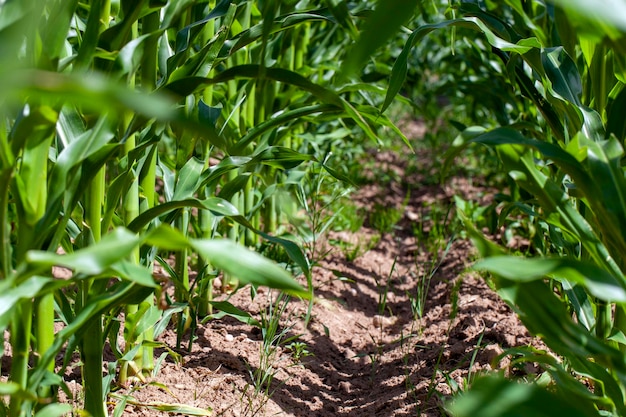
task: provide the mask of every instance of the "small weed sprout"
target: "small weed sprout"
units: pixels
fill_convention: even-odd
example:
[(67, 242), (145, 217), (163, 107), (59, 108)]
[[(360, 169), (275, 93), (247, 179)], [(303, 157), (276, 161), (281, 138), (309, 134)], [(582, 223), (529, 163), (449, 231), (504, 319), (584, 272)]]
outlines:
[[(245, 408), (245, 415), (256, 415), (261, 412), (278, 387), (287, 381), (281, 381), (278, 386), (273, 387), (273, 383), (276, 376), (280, 371), (278, 364), (289, 356), (282, 355), (283, 348), (291, 350), (292, 358), (308, 356), (308, 351), (305, 344), (295, 340), (300, 335), (290, 335), (293, 324), (281, 326), (281, 320), (285, 319), (289, 322), (292, 317), (287, 311), (290, 300), (290, 296), (280, 292), (273, 300), (273, 292), (269, 292), (268, 305), (265, 310), (261, 312), (261, 318), (260, 323), (262, 335), (258, 368), (249, 370), (252, 383), (254, 389), (248, 398), (248, 402)], [(242, 394), (242, 399), (246, 397), (248, 385)]]
[[(324, 257), (328, 252), (320, 244), (322, 239), (336, 219), (340, 217), (344, 207), (337, 204), (339, 201), (343, 201), (353, 190), (339, 181), (331, 178), (324, 167), (333, 154), (329, 152), (318, 169), (313, 169), (306, 174), (296, 189), (296, 196), (301, 206), (304, 210), (305, 222), (300, 221), (295, 225), (303, 241), (303, 245), (307, 250), (311, 265), (315, 265), (316, 261)], [(357, 226), (351, 224), (350, 229)]]
[(313, 356), (315, 355), (308, 350), (308, 346), (306, 343), (299, 341), (295, 341), (284, 346), (290, 352), (292, 357), (295, 362), (299, 362), (306, 357)]
[(398, 209), (394, 207), (387, 207), (380, 203), (376, 203), (373, 208), (373, 211), (370, 213), (369, 218), (370, 225), (376, 230), (381, 233), (391, 233), (394, 229), (395, 225), (399, 222), (402, 217), (403, 210)]
[[(378, 306), (377, 311), (378, 315), (383, 316), (388, 309), (387, 303), (389, 290), (391, 283), (393, 274), (396, 268), (397, 258), (395, 256), (393, 263), (386, 280), (385, 285), (380, 285), (378, 280), (375, 279), (376, 284), (378, 289)], [(392, 312), (389, 308), (389, 312), (392, 313)]]

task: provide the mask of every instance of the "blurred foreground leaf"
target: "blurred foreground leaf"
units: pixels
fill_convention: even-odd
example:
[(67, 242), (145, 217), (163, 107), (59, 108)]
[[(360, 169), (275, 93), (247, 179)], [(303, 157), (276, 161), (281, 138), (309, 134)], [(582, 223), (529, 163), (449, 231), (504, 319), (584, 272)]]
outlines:
[(462, 394), (449, 404), (448, 409), (454, 417), (525, 417), (529, 416), (538, 417), (558, 417), (562, 416), (577, 417), (599, 416), (596, 410), (571, 398), (566, 398), (549, 391), (535, 384), (523, 384), (510, 381), (500, 376), (493, 375), (477, 379), (472, 385), (471, 391)]

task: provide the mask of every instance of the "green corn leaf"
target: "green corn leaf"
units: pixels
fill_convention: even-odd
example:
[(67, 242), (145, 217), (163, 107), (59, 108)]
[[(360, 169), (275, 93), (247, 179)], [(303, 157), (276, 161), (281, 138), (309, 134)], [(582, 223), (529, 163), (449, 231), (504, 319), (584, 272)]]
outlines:
[(216, 106), (213, 107), (206, 104), (201, 98), (198, 104), (198, 118), (201, 123), (208, 123), (212, 125), (212, 126), (216, 126), (217, 121), (221, 115), (222, 107)]
[(232, 317), (246, 324), (254, 326), (260, 326), (260, 323), (255, 319), (247, 312), (240, 309), (236, 307), (231, 303), (227, 301), (211, 301), (210, 304), (219, 311), (210, 315), (203, 319), (203, 322), (213, 319), (220, 319), (226, 316)]
[(355, 25), (351, 15), (346, 1), (344, 0), (340, 1), (336, 0), (324, 0), (329, 10), (332, 14), (335, 19), (342, 27), (346, 29), (352, 39), (358, 39), (358, 31)]
[(626, 137), (626, 118), (623, 117), (624, 112), (626, 112), (626, 89), (622, 89), (620, 92), (610, 104), (608, 110), (606, 129), (607, 136), (613, 134), (619, 140), (623, 142)]
[(305, 276), (309, 276), (311, 272), (310, 264), (303, 252), (301, 248), (295, 243), (287, 239), (272, 236), (260, 231), (254, 231), (265, 239), (269, 241), (277, 244), (281, 246), (285, 251), (289, 257), (302, 271)]
[(600, 3), (593, 0), (578, 0), (574, 2), (566, 0), (556, 0), (554, 1), (570, 13), (568, 14), (579, 27), (583, 28), (589, 33), (601, 36), (608, 35), (613, 38), (618, 38), (622, 32), (626, 31), (626, 4), (619, 0), (612, 0), (601, 2)]
[(603, 129), (601, 120), (595, 117), (592, 111), (581, 105), (582, 84), (575, 64), (562, 47), (544, 49), (541, 53), (541, 66), (535, 65), (534, 67), (541, 75), (546, 92), (546, 98), (559, 114), (560, 119), (565, 119), (568, 131), (568, 136), (572, 136), (582, 128), (591, 137), (595, 137), (596, 132)]
[(19, 285), (13, 286), (14, 279), (3, 280), (0, 285), (0, 329), (6, 329), (11, 319), (14, 308), (17, 304), (26, 300), (34, 299), (52, 279), (39, 276), (33, 276), (19, 283)]
[(606, 271), (592, 264), (576, 260), (563, 258), (536, 258), (530, 259), (512, 256), (488, 257), (473, 266), (478, 269), (483, 269), (515, 282), (529, 282), (548, 277), (558, 280), (583, 285), (594, 297), (610, 302), (626, 303), (626, 283), (622, 277), (616, 278)]
[(131, 40), (133, 25), (143, 17), (155, 11), (159, 11), (161, 7), (165, 5), (165, 2), (144, 0), (137, 0), (132, 3), (132, 7), (129, 2), (121, 2), (123, 13), (123, 19), (118, 19), (115, 24), (107, 28), (103, 32), (99, 34), (98, 43), (98, 48), (114, 52), (118, 51)]
[(510, 286), (506, 280), (498, 285), (498, 294), (519, 312), (522, 321), (532, 334), (540, 335), (547, 345), (557, 353), (565, 357), (577, 357), (583, 361), (593, 357), (601, 365), (612, 368), (621, 380), (625, 380), (626, 364), (622, 355), (619, 350), (612, 347), (588, 331), (581, 325), (572, 321), (571, 315), (564, 304), (555, 296), (551, 289), (546, 283), (539, 281)]
[[(626, 381), (626, 363), (620, 351), (606, 344), (591, 333), (580, 324), (572, 321), (570, 313), (563, 303), (554, 294), (551, 287), (541, 280), (528, 280), (524, 282), (515, 282), (498, 273), (503, 271), (499, 269), (494, 274), (494, 283), (501, 298), (516, 311), (525, 325), (532, 334), (540, 335), (549, 347), (559, 354), (565, 357), (577, 357), (584, 361), (593, 356), (601, 364), (609, 366), (617, 372), (621, 381)], [(463, 218), (470, 236), (482, 257), (499, 256), (503, 255), (503, 250), (488, 240), (470, 224), (468, 218)]]
[[(163, 19), (161, 23), (161, 28), (163, 29), (172, 27), (184, 11), (188, 9), (193, 5), (195, 0), (182, 0), (174, 2), (168, 2), (163, 9)], [(206, 20), (213, 19), (225, 14), (230, 2), (229, 1), (221, 0), (207, 17)]]
[(226, 200), (218, 197), (211, 197), (205, 200), (188, 199), (177, 201), (171, 201), (156, 206), (151, 209), (147, 210), (132, 221), (128, 226), (129, 230), (139, 232), (153, 220), (165, 214), (181, 208), (193, 207), (208, 210), (214, 213), (215, 215), (232, 217), (241, 215), (236, 207)]
[(159, 30), (159, 31), (148, 33), (131, 40), (122, 47), (116, 58), (116, 64), (120, 69), (122, 74), (132, 75), (136, 72), (144, 59), (144, 46), (153, 39), (157, 39), (162, 36), (165, 30)]
[(47, 2), (50, 8), (41, 36), (42, 40), (42, 54), (45, 54), (49, 61), (54, 61), (59, 59), (62, 51), (74, 12), (77, 6), (78, 0), (71, 0), (67, 1), (61, 0)]
[(328, 164), (321, 164), (325, 171), (326, 171), (334, 178), (347, 184), (354, 187), (358, 187), (357, 186), (352, 179), (327, 165)]
[[(176, 36), (175, 54), (167, 58), (167, 64), (162, 67), (167, 69), (168, 74), (183, 63), (190, 48), (194, 48), (194, 42), (201, 34), (207, 22), (224, 16), (228, 13), (231, 4), (231, 0), (221, 0), (204, 19), (193, 23), (179, 30)], [(169, 2), (164, 11), (164, 18), (161, 25), (162, 29), (171, 27), (184, 11), (193, 5), (193, 2), (189, 0), (182, 0), (175, 2)]]
[(247, 249), (229, 240), (222, 239), (204, 240), (190, 239), (192, 247), (204, 258), (216, 267), (239, 279), (240, 283), (267, 286), (281, 290), (305, 298), (309, 297), (308, 293), (283, 269), (276, 264), (258, 254)]
[[(608, 165), (606, 154), (603, 156), (603, 145), (592, 142), (588, 143), (597, 154), (594, 159), (600, 158), (599, 162), (594, 161), (599, 172), (605, 172), (603, 177), (592, 178), (588, 169), (571, 154), (554, 145), (524, 138), (519, 132), (505, 128), (498, 128), (486, 133), (481, 134), (479, 129), (458, 137), (455, 146), (448, 154), (449, 161), (465, 146), (470, 143), (481, 143), (496, 146), (507, 170), (514, 174), (516, 181), (538, 199), (551, 222), (557, 221), (554, 225), (570, 232), (579, 239), (598, 265), (602, 265), (615, 276), (621, 275), (621, 271), (604, 244), (586, 220), (570, 203), (562, 188), (538, 169), (532, 154), (516, 145), (531, 146), (559, 165), (574, 181), (590, 202), (600, 225), (606, 228), (606, 241), (613, 245), (622, 245), (622, 240), (616, 235), (622, 220), (615, 220), (612, 213), (607, 212), (606, 205), (616, 205), (615, 210), (621, 210), (621, 200), (613, 198), (622, 194), (620, 182), (624, 180), (616, 174), (615, 159)], [(612, 155), (620, 154), (613, 144)], [(575, 148), (578, 143), (577, 139), (572, 142), (571, 147)], [(550, 213), (558, 213), (557, 217), (549, 217)], [(611, 223), (604, 219), (613, 219)], [(610, 193), (610, 199), (606, 200)]]
[(380, 113), (376, 108), (368, 106), (356, 106), (357, 111), (366, 119), (371, 122), (390, 129), (397, 135), (412, 152), (414, 152), (413, 146), (411, 144), (409, 140), (399, 128), (385, 115)]
[[(304, 23), (319, 21), (332, 21), (331, 17), (328, 12), (323, 10), (314, 10), (303, 13), (291, 13), (277, 18), (270, 24), (267, 36), (272, 35)], [(230, 56), (242, 48), (262, 38), (264, 31), (264, 23), (260, 23), (239, 33), (232, 41), (232, 46), (219, 55), (224, 58)]]
[(12, 73), (10, 77), (0, 80), (5, 97), (14, 98), (24, 95), (46, 97), (56, 100), (62, 100), (68, 103), (80, 104), (86, 108), (105, 113), (112, 109), (127, 108), (137, 113), (150, 117), (168, 120), (173, 120), (172, 101), (161, 95), (147, 95), (127, 88), (115, 81), (105, 78), (102, 74), (94, 73), (78, 75), (71, 75), (35, 70), (25, 70), (18, 73)]
[(230, 32), (230, 28), (233, 22), (237, 8), (234, 4), (231, 4), (226, 13), (221, 20), (221, 26), (214, 37), (197, 53), (190, 58), (181, 66), (172, 72), (169, 78), (169, 82), (174, 81), (178, 79), (195, 75), (203, 76), (207, 76), (216, 63), (218, 55), (223, 46), (226, 39)]
[[(14, 382), (2, 382), (0, 385), (0, 394), (10, 396), (14, 398), (18, 398), (23, 399), (30, 401), (36, 401), (37, 397), (34, 393), (26, 391), (18, 384)], [(0, 410), (5, 411), (1, 409)]]
[(67, 142), (66, 146), (57, 157), (57, 160), (52, 169), (50, 180), (50, 186), (48, 191), (49, 199), (48, 211), (51, 212), (57, 211), (52, 208), (60, 204), (60, 199), (69, 192), (76, 192), (79, 190), (68, 190), (69, 185), (68, 180), (70, 173), (86, 160), (100, 150), (112, 140), (114, 136), (111, 128), (109, 119), (106, 117), (100, 117), (93, 127), (87, 131), (81, 132), (82, 122), (75, 119), (71, 110), (62, 113), (57, 126), (57, 130)]
[(157, 288), (158, 284), (154, 280), (151, 273), (147, 268), (128, 261), (120, 261), (110, 266), (111, 271), (117, 276), (128, 281), (131, 281), (145, 287)]
[(574, 417), (589, 417), (598, 415), (592, 403), (565, 397), (549, 391), (534, 384), (526, 384), (510, 381), (501, 376), (488, 376), (477, 379), (473, 384), (469, 392), (462, 394), (450, 403), (447, 408), (454, 417), (461, 417), (480, 416), (485, 417), (524, 416), (551, 417), (562, 415), (566, 415)]
[(589, 177), (580, 179), (575, 178), (577, 186), (581, 188), (594, 212), (596, 220), (611, 252), (615, 256), (620, 260), (626, 248), (626, 199), (626, 182), (621, 164), (621, 159), (624, 155), (624, 151), (620, 143), (613, 138), (599, 143), (580, 136), (579, 140), (580, 146), (587, 149), (587, 157), (584, 162), (589, 173)]
[(327, 104), (307, 106), (291, 110), (280, 111), (272, 115), (269, 119), (254, 126), (231, 148), (230, 153), (233, 155), (241, 155), (247, 147), (256, 139), (268, 131), (288, 124), (293, 122), (300, 123), (306, 122), (305, 116), (323, 113), (338, 115), (341, 111), (336, 106)]
[(248, 163), (252, 159), (249, 157), (235, 156), (225, 158), (217, 164), (204, 171), (201, 176), (200, 186), (213, 186), (221, 179), (223, 175), (233, 170), (238, 169)]
[(579, 322), (588, 330), (594, 329), (596, 322), (592, 304), (588, 295), (585, 291), (583, 286), (579, 285), (573, 285), (568, 281), (566, 280), (562, 282), (563, 289), (568, 300)]
[(193, 159), (194, 150), (198, 144), (198, 138), (189, 131), (185, 131), (181, 129), (177, 129), (175, 132), (175, 136), (178, 137), (175, 156), (175, 170), (178, 171), (182, 169), (186, 165), (190, 159)]
[[(155, 326), (161, 316), (160, 310), (153, 304), (146, 302), (139, 303), (138, 310), (131, 315), (133, 316), (125, 317), (124, 330), (124, 336), (126, 343), (134, 343), (147, 329)], [(134, 355), (129, 355), (129, 360), (133, 359)]]
[(31, 1), (5, 1), (0, 6), (0, 32), (7, 29), (24, 19), (31, 16), (30, 15), (37, 2)]
[(522, 18), (524, 25), (519, 25), (526, 30), (531, 30), (536, 37), (541, 40), (542, 45), (547, 45), (549, 42), (542, 24), (542, 18), (548, 13), (546, 5), (538, 2), (534, 2), (532, 13), (527, 6), (526, 11), (522, 1), (518, 0), (506, 0), (507, 4), (512, 7), (515, 12)]
[(36, 412), (35, 417), (60, 417), (66, 415), (72, 411), (72, 406), (68, 404), (55, 403), (47, 405), (40, 410)]
[(423, 25), (412, 32), (398, 57), (394, 63), (390, 77), (389, 88), (383, 104), (381, 108), (381, 113), (385, 111), (399, 92), (403, 85), (408, 71), (408, 63), (409, 55), (414, 46), (424, 37), (435, 30), (450, 27), (457, 27), (474, 29), (482, 32), (493, 47), (503, 51), (512, 52), (522, 55), (535, 48), (541, 48), (539, 41), (535, 38), (528, 38), (519, 40), (516, 44), (509, 39), (504, 39), (497, 34), (482, 20), (476, 17), (467, 17), (458, 19), (445, 21), (434, 24)]
[(220, 73), (215, 77), (211, 79), (197, 80), (199, 86), (219, 83), (239, 78), (259, 78), (261, 73), (266, 78), (275, 81), (295, 86), (312, 94), (324, 103), (331, 104), (342, 108), (346, 105), (345, 101), (333, 91), (318, 84), (313, 83), (303, 76), (293, 71), (280, 68), (264, 68), (259, 65), (253, 64), (232, 67)]
[(226, 13), (221, 20), (221, 26), (215, 36), (199, 51), (190, 58), (185, 61), (184, 64), (172, 71), (169, 77), (168, 82), (191, 76), (207, 76), (215, 64), (217, 57), (225, 42), (229, 33), (237, 8), (236, 4), (231, 4)]
[(172, 200), (183, 200), (192, 197), (197, 190), (200, 180), (200, 176), (204, 167), (204, 162), (192, 157), (188, 159), (184, 166), (180, 170), (177, 177)]
[[(579, 396), (585, 402), (592, 402), (603, 407), (613, 407), (614, 405), (608, 398), (592, 393), (576, 376), (571, 369), (565, 369), (561, 362), (547, 352), (537, 351), (531, 348), (525, 347), (506, 349), (506, 354), (511, 356), (513, 366), (524, 363), (535, 362), (546, 371), (541, 378), (546, 380), (548, 376), (552, 378), (552, 381), (539, 382), (542, 379), (537, 379), (533, 382), (545, 389), (547, 388), (546, 384), (552, 383), (558, 386), (557, 391), (567, 396), (574, 395), (577, 401)], [(598, 381), (609, 375), (604, 369), (597, 365), (591, 378)], [(578, 361), (574, 359), (575, 366), (584, 376), (591, 375), (588, 371), (591, 368), (583, 365), (578, 369)], [(612, 385), (611, 389), (618, 386), (614, 380), (607, 385)]]
[(189, 248), (189, 242), (185, 236), (178, 230), (167, 224), (161, 224), (156, 228), (149, 231), (145, 238), (145, 243), (157, 247), (167, 250), (174, 251), (183, 250)]
[(30, 375), (28, 385), (30, 389), (35, 393), (48, 371), (47, 368), (67, 342), (73, 336), (80, 333), (82, 330), (91, 325), (91, 320), (101, 314), (105, 311), (109, 311), (126, 303), (133, 303), (137, 304), (146, 298), (153, 291), (149, 288), (148, 293), (141, 287), (129, 282), (123, 282), (109, 288), (105, 292), (90, 298), (87, 303), (76, 315), (73, 321), (56, 334), (53, 345), (48, 349), (40, 359)]
[(612, 409), (616, 410), (618, 415), (624, 415), (626, 412), (626, 407), (624, 404), (624, 397), (621, 389), (614, 376), (609, 373), (605, 368), (598, 364), (587, 360), (580, 360), (577, 358), (572, 358), (571, 363), (578, 374), (597, 382), (598, 386), (602, 386), (602, 396), (596, 396), (589, 392), (588, 387), (581, 387), (580, 381), (575, 381), (579, 390), (582, 388), (582, 395), (587, 395), (595, 401), (599, 407)]
[(134, 174), (132, 170), (127, 170), (123, 172), (116, 178), (109, 182), (107, 189), (107, 195), (104, 212), (102, 219), (101, 226), (103, 230), (108, 230), (114, 217), (117, 215), (118, 204), (125, 192), (126, 193), (135, 179)]
[(239, 78), (261, 79), (267, 79), (295, 86), (314, 95), (319, 100), (327, 104), (331, 104), (336, 106), (343, 111), (361, 127), (367, 136), (377, 142), (376, 135), (360, 114), (353, 106), (340, 96), (333, 91), (310, 81), (301, 75), (295, 72), (280, 68), (268, 68), (254, 64), (249, 64), (232, 67), (225, 70), (212, 78), (196, 77), (186, 77), (175, 81), (166, 85), (166, 89), (182, 97), (193, 93), (210, 85), (222, 83)]
[(123, 228), (117, 228), (104, 236), (100, 242), (70, 254), (62, 255), (49, 252), (37, 251), (30, 251), (27, 255), (27, 262), (32, 265), (46, 268), (54, 266), (61, 266), (69, 268), (73, 270), (77, 273), (82, 273), (88, 275), (97, 275), (102, 273), (108, 268), (114, 264), (126, 258), (131, 251), (141, 242), (141, 238), (134, 234)]
[(414, 12), (417, 5), (415, 1), (409, 0), (387, 0), (378, 2), (375, 9), (366, 21), (357, 43), (349, 53), (343, 65), (343, 70), (346, 75), (350, 75), (360, 70), (370, 56), (372, 56), (377, 49), (385, 44), (393, 36), (397, 33), (402, 25), (407, 22)]
[[(145, 302), (140, 303), (140, 311), (144, 312), (141, 317), (136, 326), (135, 330), (135, 334), (138, 336), (146, 333), (147, 330), (154, 328), (154, 327), (162, 317), (162, 312), (160, 308), (152, 303), (147, 301), (143, 301)], [(151, 343), (155, 346), (159, 346), (161, 344), (148, 341), (143, 341), (144, 344), (149, 344)]]
[(219, 136), (213, 126), (198, 121), (173, 106), (173, 102), (170, 96), (156, 92), (147, 94), (125, 87), (113, 79), (105, 78), (102, 74), (94, 73), (70, 76), (65, 74), (33, 70), (23, 70), (0, 79), (0, 98), (18, 99), (23, 96), (37, 96), (45, 99), (58, 100), (82, 106), (86, 109), (97, 111), (105, 114), (111, 111), (129, 110), (136, 114), (126, 132), (127, 136), (144, 127), (146, 122), (152, 118), (165, 122), (170, 122), (186, 131), (192, 132), (223, 149), (225, 145), (224, 139)]
[(541, 55), (543, 66), (552, 85), (552, 89), (564, 99), (578, 106), (581, 106), (582, 84), (577, 67), (570, 57), (568, 56), (563, 47), (554, 47), (543, 50)]
[(20, 203), (19, 207), (23, 212), (25, 224), (34, 225), (44, 214), (47, 201), (47, 169), (41, 168), (47, 166), (49, 150), (53, 137), (54, 129), (58, 116), (56, 112), (48, 107), (31, 108), (26, 106), (23, 112), (23, 116), (18, 122), (11, 135), (14, 154), (18, 154), (20, 149), (15, 146), (23, 146), (21, 162), (19, 172), (15, 179), (18, 190), (16, 194)]
[[(306, 274), (310, 274), (310, 266), (300, 247), (293, 242), (288, 240), (272, 236), (256, 229), (244, 218), (240, 215), (235, 207), (225, 200), (218, 198), (211, 198), (203, 201), (197, 200), (187, 200), (179, 202), (164, 203), (142, 214), (129, 225), (130, 230), (140, 230), (152, 220), (155, 216), (159, 216), (173, 210), (183, 207), (195, 207), (201, 209), (207, 209), (218, 215), (230, 216), (236, 221), (269, 241), (277, 244), (283, 247), (289, 256), (301, 269)], [(145, 238), (145, 243), (170, 250), (180, 250), (188, 248), (190, 244), (186, 237), (180, 231), (164, 224), (150, 231)]]
[(308, 161), (315, 160), (314, 156), (298, 152), (290, 148), (279, 146), (272, 146), (263, 149), (259, 152), (255, 154), (252, 158), (246, 165), (253, 166), (257, 164), (261, 164), (280, 169), (293, 169), (303, 162)]
[(56, 129), (58, 137), (61, 143), (59, 147), (61, 153), (72, 142), (82, 134), (84, 133), (86, 129), (81, 114), (78, 109), (72, 106), (63, 106), (60, 110)]
[(218, 197), (227, 200), (231, 200), (234, 195), (243, 189), (250, 180), (251, 174), (249, 173), (245, 173), (239, 175), (225, 183), (220, 190)]

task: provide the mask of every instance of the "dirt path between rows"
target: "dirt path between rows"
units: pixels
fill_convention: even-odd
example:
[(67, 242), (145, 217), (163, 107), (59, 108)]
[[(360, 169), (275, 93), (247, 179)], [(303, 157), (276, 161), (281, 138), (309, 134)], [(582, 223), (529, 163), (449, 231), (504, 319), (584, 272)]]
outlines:
[[(432, 219), (442, 222), (432, 211), (434, 207), (450, 207), (456, 194), (484, 205), (491, 194), (464, 177), (453, 178), (444, 185), (437, 185), (428, 169), (408, 173), (405, 162), (392, 152), (375, 152), (371, 154), (376, 169), (389, 170), (392, 180), (382, 185), (365, 185), (350, 197), (367, 219), (358, 233), (332, 232), (319, 245), (320, 253), (328, 252), (312, 270), (316, 297), (308, 327), (303, 327), (308, 303), (292, 299), (284, 307), (277, 333), (283, 335), (279, 343), (265, 344), (266, 355), (261, 355), (264, 334), (259, 328), (228, 317), (208, 321), (195, 331), (191, 352), (176, 348), (176, 333), (172, 325), (157, 339), (164, 344), (155, 351), (162, 359), (153, 377), (113, 391), (109, 397), (109, 411), (130, 417), (147, 416), (193, 415), (192, 409), (176, 414), (180, 404), (220, 416), (445, 416), (444, 405), (455, 390), (464, 389), (471, 378), (480, 372), (508, 366), (505, 358), (499, 365), (494, 361), (505, 348), (535, 343), (512, 312), (489, 288), (478, 274), (467, 270), (473, 258), (472, 244), (458, 236), (452, 240)], [(247, 286), (233, 295), (218, 294), (218, 299), (226, 299), (259, 320), (270, 304), (275, 304), (277, 293), (261, 287), (253, 300)], [(396, 208), (399, 221), (386, 233), (378, 233), (371, 214), (381, 208)], [(80, 408), (80, 368), (77, 360), (65, 374), (74, 399), (65, 399)], [(426, 168), (432, 163), (434, 156), (422, 151), (416, 156)], [(5, 332), (5, 355), (2, 370), (8, 369), (10, 350)], [(527, 368), (511, 370), (517, 374), (537, 371)], [(187, 333), (184, 346), (190, 341)]]
[[(226, 416), (432, 416), (445, 415), (443, 405), (455, 389), (462, 389), (476, 372), (492, 369), (492, 362), (504, 348), (529, 344), (532, 340), (513, 313), (497, 297), (477, 274), (466, 270), (472, 259), (472, 244), (459, 238), (451, 242), (448, 252), (439, 265), (424, 245), (431, 227), (425, 219), (434, 200), (449, 204), (455, 194), (478, 201), (487, 194), (464, 178), (454, 178), (444, 186), (425, 185), (423, 172), (384, 187), (369, 185), (361, 188), (352, 199), (368, 213), (376, 203), (404, 210), (393, 232), (383, 234), (375, 245), (352, 261), (346, 260), (347, 251), (335, 247), (313, 270), (317, 296), (309, 328), (302, 328), (307, 303), (294, 300), (287, 304), (281, 323), (287, 337), (297, 337), (276, 348), (265, 366), (259, 362), (263, 336), (259, 329), (230, 318), (209, 321), (198, 329), (191, 353), (184, 353), (181, 364), (168, 357), (150, 383), (137, 385), (116, 392), (112, 398), (111, 409), (118, 403), (122, 395), (130, 395), (124, 416), (160, 416), (168, 414), (154, 409), (158, 403), (179, 403), (213, 410), (213, 415)], [(230, 298), (231, 302), (258, 318), (277, 294), (262, 288), (252, 301), (249, 290), (243, 289)], [(328, 241), (375, 242), (376, 231), (367, 222), (358, 233), (331, 233)], [(402, 164), (392, 152), (374, 155), (377, 161), (402, 172)], [(421, 319), (416, 313), (416, 300), (421, 288), (428, 290)], [(262, 385), (255, 395), (254, 376), (271, 376), (271, 385)], [(175, 333), (168, 330), (160, 340), (171, 347), (175, 345)], [(439, 259), (444, 255), (447, 241), (438, 252)], [(421, 235), (413, 230), (416, 223), (421, 225)]]

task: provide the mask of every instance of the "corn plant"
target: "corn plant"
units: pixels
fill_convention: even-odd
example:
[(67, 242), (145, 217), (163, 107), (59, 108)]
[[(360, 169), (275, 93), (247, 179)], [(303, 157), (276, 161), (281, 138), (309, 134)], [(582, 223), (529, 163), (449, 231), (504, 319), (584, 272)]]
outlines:
[(504, 216), (513, 208), (542, 221), (550, 235), (547, 255), (525, 259), (513, 256), (487, 239), (466, 220), (467, 227), (484, 259), (475, 266), (492, 274), (491, 281), (503, 299), (511, 305), (531, 332), (540, 336), (558, 356), (530, 349), (510, 351), (515, 362), (535, 361), (546, 371), (526, 386), (493, 376), (477, 380), (470, 392), (453, 403), (450, 411), (455, 415), (623, 415), (625, 382), (624, 295), (624, 195), (625, 188), (623, 164), (624, 150), (623, 85), (623, 6), (584, 2), (558, 2), (557, 6), (544, 1), (508, 1), (500, 3), (472, 1), (456, 3), (449, 9), (450, 19), (422, 25), (413, 30), (394, 66), (387, 103), (400, 89), (407, 73), (408, 57), (412, 48), (432, 31), (445, 30), (483, 53), (497, 77), (505, 79), (518, 98), (518, 104), (508, 109), (511, 122), (507, 126), (468, 127), (455, 141), (448, 157), (450, 161), (467, 144), (483, 144), (495, 149), (512, 180), (510, 207), (506, 208)]
[[(230, 306), (211, 300), (212, 277), (221, 274), (235, 285), (269, 285), (296, 296), (311, 297), (312, 288), (309, 261), (294, 242), (274, 235), (281, 220), (276, 198), (280, 189), (294, 192), (286, 173), (315, 159), (303, 139), (320, 125), (330, 130), (338, 123), (376, 141), (375, 125), (381, 124), (399, 132), (386, 117), (377, 114), (374, 105), (384, 97), (384, 89), (367, 87), (356, 80), (337, 82), (338, 65), (327, 64), (345, 56), (346, 40), (357, 36), (357, 15), (372, 6), (369, 2), (351, 9), (347, 2), (312, 2), (147, 1), (8, 1), (0, 3), (0, 288), (0, 330), (10, 329), (12, 353), (9, 381), (0, 386), (11, 402), (0, 406), (9, 415), (60, 415), (69, 411), (69, 406), (55, 403), (57, 388), (64, 385), (62, 375), (75, 349), (81, 353), (85, 411), (96, 417), (106, 415), (105, 402), (110, 380), (115, 377), (123, 385), (129, 377), (141, 378), (152, 369), (153, 325), (173, 317), (158, 308), (176, 309), (179, 338), (196, 324), (198, 315), (210, 314), (213, 306), (232, 312)], [(245, 247), (256, 247), (259, 237), (281, 246), (308, 279), (306, 291), (281, 267)], [(102, 351), (107, 340), (118, 359), (119, 375), (103, 375)], [(71, 278), (62, 281), (52, 275), (54, 265), (71, 270)], [(152, 266), (159, 261), (167, 273), (155, 280)], [(163, 293), (159, 282), (175, 288), (173, 300)], [(197, 281), (190, 280), (190, 267), (199, 268)], [(55, 357), (64, 349), (65, 359), (55, 367)], [(54, 334), (54, 320), (63, 322), (63, 329)], [(125, 346), (116, 344), (118, 332), (124, 333)], [(329, 174), (342, 178), (332, 167), (322, 164)]]

